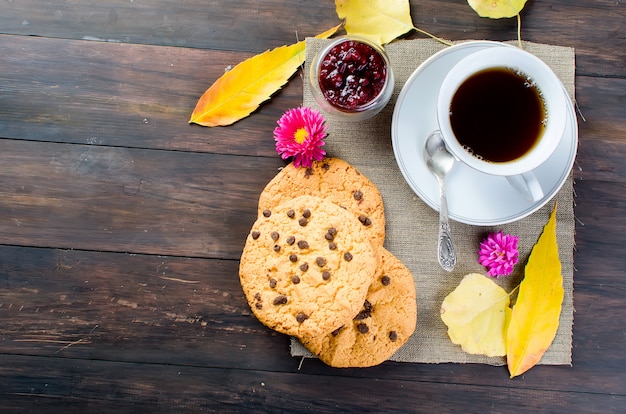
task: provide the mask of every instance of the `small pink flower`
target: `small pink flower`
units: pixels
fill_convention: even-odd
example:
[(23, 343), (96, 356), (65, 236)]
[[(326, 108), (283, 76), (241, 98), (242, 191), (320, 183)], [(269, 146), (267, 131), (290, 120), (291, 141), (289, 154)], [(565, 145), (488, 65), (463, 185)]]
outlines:
[(319, 111), (306, 107), (300, 107), (287, 110), (277, 122), (278, 126), (273, 133), (276, 144), (276, 150), (281, 156), (283, 160), (293, 157), (293, 162), (295, 167), (310, 167), (313, 160), (319, 160), (323, 159), (326, 153), (321, 147), (324, 145), (324, 139), (327, 135), (326, 130), (325, 120)]
[(500, 232), (489, 234), (485, 240), (480, 244), (479, 255), (479, 263), (488, 268), (488, 275), (496, 277), (505, 276), (512, 273), (514, 265), (518, 263), (518, 237)]

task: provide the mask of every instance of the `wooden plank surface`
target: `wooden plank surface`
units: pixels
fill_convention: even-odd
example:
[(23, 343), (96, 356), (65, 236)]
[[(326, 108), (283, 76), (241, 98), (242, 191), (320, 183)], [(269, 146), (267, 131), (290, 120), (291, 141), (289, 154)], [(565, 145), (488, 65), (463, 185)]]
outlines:
[[(626, 402), (625, 280), (626, 212), (626, 7), (621, 1), (536, 0), (527, 4), (522, 15), (524, 40), (570, 46), (576, 49), (576, 99), (579, 111), (580, 146), (574, 170), (576, 228), (573, 366), (539, 366), (511, 381), (505, 368), (480, 365), (387, 363), (368, 369), (332, 369), (316, 360), (296, 360), (288, 355), (288, 338), (263, 327), (251, 314), (238, 282), (238, 261), (247, 231), (255, 218), (258, 193), (284, 163), (276, 156), (272, 134), (277, 118), (287, 109), (301, 104), (302, 74), (298, 75), (254, 115), (226, 128), (203, 128), (188, 124), (189, 115), (201, 93), (229, 67), (259, 52), (323, 31), (338, 22), (333, 1), (170, 1), (5, 1), (0, 7), (0, 394), (2, 412), (518, 412), (621, 412)], [(447, 39), (514, 39), (516, 19), (480, 19), (463, 0), (410, 2), (414, 25)], [(405, 38), (424, 38), (414, 31)]]
[[(319, 33), (338, 23), (333, 1), (314, 1), (244, 0), (234, 3), (227, 0), (210, 1), (194, 0), (173, 3), (167, 0), (153, 0), (148, 3), (127, 0), (62, 2), (56, 1), (42, 3), (36, 0), (21, 0), (6, 3), (0, 15), (0, 33), (79, 39), (92, 39), (113, 42), (150, 44), (221, 50), (247, 51), (255, 53)], [(586, 2), (563, 0), (529, 1), (523, 11), (523, 38), (527, 40), (575, 47), (583, 52), (578, 61), (580, 73), (626, 75), (626, 66), (621, 53), (615, 53), (615, 49), (626, 46), (624, 31), (625, 10), (620, 1), (592, 0)], [(411, 14), (415, 26), (440, 37), (454, 40), (473, 39), (507, 40), (516, 38), (516, 19), (492, 20), (481, 18), (462, 1), (452, 0), (422, 2), (411, 2)]]
[(94, 250), (102, 250), (198, 257), (238, 259), (247, 234), (256, 216), (256, 205), (260, 192), (282, 164), (279, 158), (244, 157), (171, 151), (161, 151), (90, 145), (77, 145), (10, 140), (3, 142), (2, 169), (0, 173), (0, 190), (4, 196), (0, 202), (0, 243)]
[[(0, 250), (0, 287), (4, 291), (0, 301), (0, 315), (3, 321), (2, 353), (10, 355), (36, 355), (53, 359), (124, 361), (141, 363), (245, 369), (359, 377), (445, 382), (452, 376), (457, 384), (508, 387), (505, 369), (475, 365), (450, 365), (443, 370), (437, 365), (387, 363), (367, 370), (333, 370), (314, 360), (304, 361), (298, 371), (300, 361), (286, 356), (287, 338), (264, 327), (251, 315), (238, 284), (236, 261), (70, 250), (14, 247)], [(610, 325), (597, 327), (597, 314), (609, 314), (618, 321), (626, 317), (622, 301), (625, 290), (623, 286), (602, 286), (581, 282), (576, 289), (576, 318), (574, 348), (574, 368), (537, 366), (525, 375), (525, 380), (514, 385), (521, 388), (541, 387), (545, 389), (573, 392), (624, 394), (626, 385), (619, 381), (626, 367), (621, 351), (621, 339)], [(568, 380), (558, 380), (566, 372)]]

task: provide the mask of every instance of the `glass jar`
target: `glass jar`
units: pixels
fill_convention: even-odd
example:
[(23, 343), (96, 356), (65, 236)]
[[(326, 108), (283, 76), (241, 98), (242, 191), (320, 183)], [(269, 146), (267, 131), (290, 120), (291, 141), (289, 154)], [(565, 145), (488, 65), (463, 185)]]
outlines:
[(344, 36), (336, 39), (320, 50), (311, 63), (310, 68), (309, 80), (313, 97), (324, 112), (349, 121), (359, 121), (370, 118), (380, 112), (388, 103), (393, 93), (394, 87), (394, 75), (387, 55), (381, 47), (367, 39), (355, 36)]

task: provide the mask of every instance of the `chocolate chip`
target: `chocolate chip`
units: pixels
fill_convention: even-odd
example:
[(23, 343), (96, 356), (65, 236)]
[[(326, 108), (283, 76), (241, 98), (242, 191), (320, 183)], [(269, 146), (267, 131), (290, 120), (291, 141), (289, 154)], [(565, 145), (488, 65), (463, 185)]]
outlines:
[(352, 319), (357, 320), (362, 320), (370, 317), (371, 315), (368, 313), (364, 311), (361, 311)]
[(276, 297), (273, 302), (274, 305), (280, 305), (285, 304), (289, 301), (288, 300), (287, 296), (283, 295), (280, 295)]
[(260, 310), (261, 309), (263, 308), (263, 304), (261, 303), (257, 303), (256, 302), (255, 307)]
[(337, 233), (337, 232), (336, 228), (332, 227), (328, 229), (325, 238), (326, 236), (327, 240), (333, 240), (335, 237)]
[(308, 167), (305, 172), (305, 177), (307, 177), (307, 178), (313, 174), (313, 172), (312, 168)]
[(344, 253), (344, 259), (349, 262), (350, 261), (353, 259), (353, 255), (349, 252), (345, 252), (347, 253)]
[(266, 217), (266, 218), (271, 216), (271, 211), (267, 209), (263, 211), (263, 216)]
[(299, 312), (296, 316), (296, 318), (297, 322), (302, 323), (309, 318), (309, 316), (302, 312)]
[(330, 272), (326, 271), (325, 270), (322, 274), (322, 279), (326, 281), (330, 279)]
[(297, 255), (295, 254), (290, 254), (289, 256), (289, 260), (292, 262), (296, 262), (298, 259)]
[(308, 242), (304, 240), (299, 240), (297, 244), (300, 249), (305, 249), (309, 247), (309, 246)]
[(254, 296), (255, 300), (260, 301), (262, 300), (262, 298), (260, 294), (261, 293), (256, 292)]
[(304, 218), (300, 218), (298, 222), (300, 226), (304, 227), (308, 224), (308, 220), (307, 219), (303, 217)]
[(364, 323), (359, 323), (358, 325), (357, 323), (357, 328), (360, 334), (365, 334), (369, 332), (369, 327)]
[(358, 217), (359, 221), (365, 226), (370, 226), (372, 223), (371, 219), (368, 217), (362, 215)]
[(280, 236), (278, 232), (274, 231), (271, 234), (272, 241), (273, 240), (275, 241), (278, 240)]
[(286, 212), (286, 213), (289, 218), (294, 218), (295, 216), (295, 211), (292, 209), (291, 209)]
[(308, 263), (304, 263), (300, 265), (300, 269), (302, 272), (306, 272), (307, 271), (309, 267)]
[(330, 164), (326, 162), (322, 165), (322, 167), (325, 171), (326, 169), (326, 171), (330, 169)]
[(360, 201), (362, 199), (363, 195), (363, 194), (360, 190), (356, 190), (355, 192), (354, 190), (353, 196), (355, 200)]
[(280, 245), (274, 245), (273, 250), (276, 252), (280, 252), (281, 248)]
[(396, 331), (390, 331), (389, 333), (389, 337), (390, 341), (394, 342), (397, 341), (398, 337), (398, 335)]
[(275, 288), (277, 284), (277, 283), (276, 279), (272, 278), (269, 280), (269, 284), (271, 288)]
[(382, 285), (387, 286), (390, 284), (391, 280), (389, 276), (385, 275), (383, 277), (382, 275), (381, 281)]
[(311, 211), (308, 209), (304, 209), (302, 214), (304, 218), (310, 218), (311, 214)]
[(361, 320), (372, 317), (371, 316), (371, 314), (373, 307), (369, 301), (365, 300), (363, 308), (353, 319), (356, 320)]
[(330, 335), (337, 336), (344, 327), (345, 326), (342, 326), (340, 327), (330, 333), (332, 334)]
[(295, 284), (299, 284), (301, 280), (299, 276), (295, 275), (292, 278), (292, 283)]
[(286, 243), (289, 245), (293, 245), (295, 242), (295, 238), (294, 236), (290, 236), (286, 239)]
[(316, 260), (316, 264), (320, 267), (324, 267), (327, 263), (326, 259), (322, 257), (317, 257)]
[(336, 250), (337, 248), (337, 244), (334, 242), (330, 242), (328, 246), (330, 250)]
[(259, 238), (261, 233), (259, 231), (255, 230), (253, 231), (252, 231), (251, 235), (254, 240), (258, 239)]

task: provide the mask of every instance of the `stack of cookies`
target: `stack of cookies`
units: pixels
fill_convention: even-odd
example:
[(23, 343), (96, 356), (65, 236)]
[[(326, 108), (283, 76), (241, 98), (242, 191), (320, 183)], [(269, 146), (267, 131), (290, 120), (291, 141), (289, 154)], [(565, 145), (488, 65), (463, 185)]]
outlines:
[(259, 199), (259, 215), (247, 238), (240, 262), (240, 279), (243, 290), (254, 314), (263, 324), (279, 332), (297, 337), (303, 345), (327, 364), (336, 367), (363, 367), (376, 365), (388, 359), (409, 337), (415, 329), (417, 314), (415, 287), (411, 273), (397, 258), (383, 247), (385, 236), (385, 220), (382, 198), (376, 186), (351, 165), (337, 158), (328, 158), (316, 162), (309, 168), (296, 168), (290, 163), (266, 186)]

